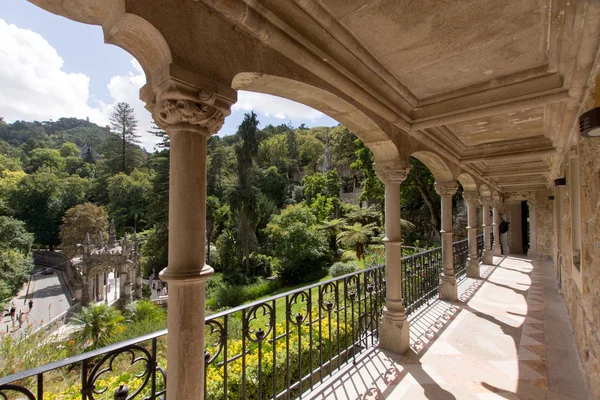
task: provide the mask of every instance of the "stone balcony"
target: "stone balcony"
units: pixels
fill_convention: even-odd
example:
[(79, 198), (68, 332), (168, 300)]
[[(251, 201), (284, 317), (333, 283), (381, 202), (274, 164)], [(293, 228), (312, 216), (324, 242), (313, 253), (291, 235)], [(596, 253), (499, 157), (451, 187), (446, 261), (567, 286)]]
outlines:
[(434, 399), (438, 400), (461, 399), (539, 399), (558, 400), (589, 399), (584, 377), (572, 336), (570, 323), (556, 284), (555, 271), (550, 262), (511, 256), (493, 258), (496, 265), (482, 267), (482, 280), (466, 278), (459, 282), (460, 302), (448, 302), (437, 300), (409, 317), (411, 327), (410, 350), (400, 357), (374, 347), (364, 352), (356, 362), (341, 370), (303, 399)]

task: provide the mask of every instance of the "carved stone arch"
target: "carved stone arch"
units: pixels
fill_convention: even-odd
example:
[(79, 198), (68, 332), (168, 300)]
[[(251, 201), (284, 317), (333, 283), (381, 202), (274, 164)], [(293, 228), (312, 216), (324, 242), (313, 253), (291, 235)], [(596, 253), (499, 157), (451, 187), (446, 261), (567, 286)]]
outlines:
[(398, 148), (393, 141), (375, 121), (365, 113), (352, 104), (333, 93), (327, 90), (296, 80), (268, 74), (247, 72), (242, 72), (235, 76), (231, 84), (234, 89), (268, 94), (285, 98), (311, 107), (333, 118), (345, 126), (364, 142), (367, 147), (373, 152), (375, 162), (389, 162), (399, 160)]
[(452, 171), (450, 165), (446, 161), (436, 154), (432, 152), (428, 151), (417, 151), (410, 154), (414, 157), (420, 161), (428, 168), (435, 178), (436, 182), (441, 183), (451, 182), (455, 180), (455, 175)]
[(477, 182), (470, 174), (466, 173), (462, 173), (457, 178), (463, 188), (464, 191), (469, 192), (478, 192), (478, 186)]
[(496, 201), (500, 201), (502, 197), (498, 191), (494, 190), (491, 195), (493, 200)]
[(103, 30), (105, 43), (113, 44), (129, 52), (141, 65), (149, 82), (151, 77), (155, 79), (163, 74), (167, 74), (172, 60), (170, 48), (163, 36), (153, 25), (140, 16), (126, 12), (126, 0), (28, 0), (32, 3), (54, 14), (59, 15), (77, 22), (101, 26)]

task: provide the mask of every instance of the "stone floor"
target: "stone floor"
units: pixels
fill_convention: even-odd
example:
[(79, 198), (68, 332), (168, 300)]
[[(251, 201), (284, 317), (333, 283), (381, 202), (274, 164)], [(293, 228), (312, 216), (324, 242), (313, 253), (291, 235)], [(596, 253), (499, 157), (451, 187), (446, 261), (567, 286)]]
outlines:
[(566, 310), (557, 289), (553, 269), (548, 262), (512, 257), (495, 257), (495, 266), (482, 266), (482, 280), (466, 278), (459, 283), (460, 302), (455, 303), (435, 301), (425, 308), (411, 315), (411, 350), (402, 356), (393, 355), (377, 349), (370, 350), (357, 359), (356, 365), (349, 365), (303, 399), (439, 399), (545, 399), (552, 400), (589, 399), (583, 374), (573, 340)]

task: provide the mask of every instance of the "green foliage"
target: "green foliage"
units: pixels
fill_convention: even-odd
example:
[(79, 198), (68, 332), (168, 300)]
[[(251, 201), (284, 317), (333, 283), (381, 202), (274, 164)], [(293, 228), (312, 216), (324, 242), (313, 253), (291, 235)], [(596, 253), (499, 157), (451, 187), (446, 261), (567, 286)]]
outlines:
[(363, 225), (359, 223), (355, 223), (354, 225), (349, 225), (344, 227), (342, 232), (338, 233), (337, 239), (340, 244), (346, 246), (354, 246), (356, 250), (356, 255), (358, 259), (364, 258), (364, 249), (372, 235), (373, 237), (376, 225), (372, 223), (372, 224)]
[(152, 324), (158, 324), (163, 323), (166, 319), (166, 311), (151, 301), (147, 300), (140, 300), (130, 303), (125, 310), (125, 317), (127, 322), (131, 324), (137, 324), (146, 321)]
[(21, 289), (23, 284), (28, 278), (30, 273), (33, 268), (33, 260), (30, 254), (21, 252), (20, 250), (10, 249), (0, 249), (0, 304), (3, 303), (13, 297)]
[(127, 152), (132, 147), (126, 145), (139, 144), (139, 135), (137, 134), (138, 122), (135, 116), (134, 110), (127, 102), (119, 102), (114, 106), (114, 110), (110, 116), (110, 120), (111, 132), (117, 136), (118, 136), (121, 142), (120, 155), (121, 161), (120, 172), (129, 173), (138, 165), (133, 165), (129, 162), (130, 160), (127, 156)]
[(288, 183), (287, 177), (283, 174), (280, 171), (276, 166), (271, 166), (261, 171), (261, 177), (258, 186), (262, 193), (264, 194), (275, 203), (277, 207), (282, 208), (284, 201), (285, 189)]
[(355, 153), (356, 161), (351, 164), (351, 168), (361, 171), (364, 178), (363, 185), (363, 190), (359, 200), (379, 204), (383, 210), (384, 201), (385, 187), (376, 175), (373, 166), (373, 161), (374, 163), (372, 152), (365, 146), (363, 142), (358, 139), (355, 142), (356, 149)]
[(69, 209), (65, 212), (60, 229), (61, 247), (65, 255), (71, 258), (76, 256), (82, 253), (82, 249), (78, 248), (78, 244), (82, 244), (86, 239), (86, 235), (89, 234), (90, 239), (95, 246), (99, 247), (101, 243), (104, 243), (108, 237), (108, 215), (104, 207), (87, 202)]
[(85, 349), (93, 350), (108, 344), (110, 338), (124, 330), (124, 317), (118, 310), (103, 303), (93, 304), (87, 307), (83, 307), (81, 312), (73, 317), (71, 321), (78, 330), (75, 336)]
[(22, 164), (20, 159), (19, 158), (15, 158), (2, 154), (0, 154), (0, 171), (8, 170), (9, 171), (21, 171), (22, 169)]
[(62, 146), (60, 150), (60, 156), (63, 157), (77, 157), (81, 155), (81, 152), (79, 148), (75, 143), (69, 142), (65, 142)]
[(351, 262), (337, 262), (332, 265), (329, 270), (329, 274), (333, 277), (337, 277), (361, 270), (355, 262), (349, 261)]
[(86, 180), (76, 176), (72, 176), (64, 180), (51, 173), (45, 172), (41, 172), (33, 174), (26, 175), (21, 178), (14, 189), (10, 194), (9, 201), (11, 208), (15, 210), (18, 218), (26, 222), (29, 231), (35, 234), (37, 243), (53, 246), (59, 243), (58, 230), (62, 216), (67, 209), (85, 201), (86, 192), (89, 184)]
[(36, 172), (38, 170), (43, 167), (47, 167), (52, 171), (56, 171), (60, 170), (64, 168), (64, 160), (61, 156), (59, 151), (57, 150), (45, 148), (37, 148), (32, 150), (29, 154), (30, 161), (28, 169), (32, 172)]
[(310, 208), (316, 218), (316, 222), (320, 224), (328, 220), (332, 215), (335, 207), (332, 198), (322, 195), (318, 193), (311, 203)]
[(118, 231), (122, 232), (125, 227), (134, 227), (139, 230), (144, 229), (146, 222), (146, 215), (150, 202), (152, 190), (151, 175), (147, 172), (135, 169), (130, 176), (122, 173), (113, 176), (108, 179), (108, 183), (109, 203), (108, 207), (109, 213), (114, 219)]
[(276, 258), (273, 266), (284, 283), (299, 283), (316, 277), (323, 272), (331, 257), (327, 243), (327, 236), (322, 230), (318, 230), (316, 226), (318, 220), (307, 206), (300, 204), (299, 205), (289, 206), (273, 217), (266, 229), (267, 234), (273, 246), (273, 252)]
[(336, 170), (331, 170), (324, 173), (315, 173), (304, 177), (303, 182), (304, 189), (303, 192), (305, 201), (310, 205), (319, 193), (320, 194), (327, 197), (339, 199), (340, 193), (341, 182)]
[(34, 235), (27, 231), (25, 223), (12, 217), (0, 216), (0, 251), (14, 250), (26, 255), (30, 250), (34, 240)]

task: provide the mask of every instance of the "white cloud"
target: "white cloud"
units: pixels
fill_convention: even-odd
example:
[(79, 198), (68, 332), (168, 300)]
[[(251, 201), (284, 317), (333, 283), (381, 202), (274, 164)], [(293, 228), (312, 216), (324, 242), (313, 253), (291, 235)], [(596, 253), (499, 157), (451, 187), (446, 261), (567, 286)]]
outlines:
[(232, 111), (242, 110), (247, 111), (254, 110), (258, 115), (262, 114), (268, 117), (273, 117), (282, 120), (308, 120), (313, 121), (325, 115), (316, 110), (304, 105), (284, 98), (258, 93), (243, 91), (238, 91), (238, 102), (232, 106)]
[(151, 126), (151, 116), (139, 99), (139, 88), (145, 84), (145, 76), (138, 62), (132, 59), (132, 70), (125, 75), (112, 77), (108, 85), (109, 93), (114, 101), (110, 105), (99, 101), (93, 107), (89, 103), (89, 88), (90, 78), (82, 73), (68, 73), (63, 70), (63, 60), (54, 48), (40, 35), (30, 30), (19, 28), (0, 19), (0, 37), (2, 41), (0, 45), (0, 114), (6, 121), (23, 120), (40, 120), (57, 119), (61, 117), (76, 117), (84, 119), (88, 117), (93, 122), (103, 126), (108, 124), (113, 104), (120, 101), (129, 102), (134, 108), (138, 117), (142, 144), (151, 151), (157, 141), (154, 136), (146, 132)]
[(64, 116), (87, 117), (103, 125), (109, 121), (100, 109), (94, 109), (87, 104), (89, 97), (89, 77), (80, 73), (67, 73), (62, 70), (63, 61), (54, 48), (40, 35), (31, 31), (7, 24), (4, 20), (0, 19), (0, 35), (2, 42), (0, 46), (0, 115), (8, 121), (17, 119), (34, 120), (54, 119)]

